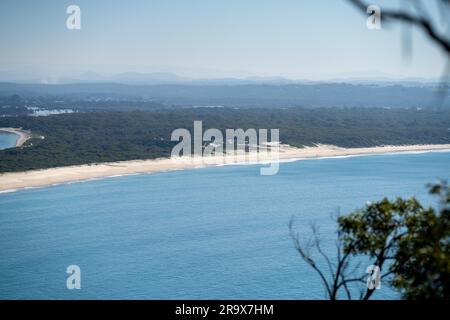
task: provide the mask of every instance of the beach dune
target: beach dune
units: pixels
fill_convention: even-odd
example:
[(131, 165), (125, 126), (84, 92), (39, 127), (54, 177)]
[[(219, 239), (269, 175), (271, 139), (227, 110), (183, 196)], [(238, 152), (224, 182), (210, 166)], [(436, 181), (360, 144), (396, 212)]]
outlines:
[(254, 163), (264, 163), (278, 161), (324, 158), (329, 157), (365, 155), (408, 152), (450, 151), (450, 144), (426, 145), (382, 146), (358, 148), (344, 148), (331, 145), (318, 144), (311, 147), (297, 148), (286, 145), (281, 145), (277, 159), (267, 156), (256, 154), (218, 156), (206, 157), (195, 157), (165, 158), (146, 160), (137, 160), (70, 166), (31, 171), (6, 173), (0, 174), (0, 192), (12, 191), (23, 188), (34, 187), (40, 187), (57, 184), (106, 177), (143, 173), (151, 173), (229, 164)]

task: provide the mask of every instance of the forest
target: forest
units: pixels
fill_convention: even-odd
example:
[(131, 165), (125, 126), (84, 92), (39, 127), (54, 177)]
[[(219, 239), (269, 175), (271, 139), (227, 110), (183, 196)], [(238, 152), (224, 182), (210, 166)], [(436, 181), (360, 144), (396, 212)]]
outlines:
[(308, 146), (318, 143), (331, 144), (343, 147), (354, 147), (415, 144), (437, 144), (450, 143), (450, 110), (395, 109), (373, 108), (286, 108), (275, 110), (263, 108), (244, 109), (222, 108), (186, 108), (184, 109), (159, 109), (151, 111), (116, 111), (63, 114), (40, 117), (21, 116), (0, 118), (0, 127), (21, 127), (32, 132), (33, 137), (23, 147), (0, 150), (0, 172), (20, 171), (70, 165), (137, 159), (149, 159), (169, 156), (172, 148), (177, 142), (170, 141), (172, 130), (179, 128), (185, 128), (192, 131), (194, 119), (203, 121), (203, 129), (216, 128), (224, 131), (228, 128), (235, 129), (239, 128), (246, 129), (253, 128), (280, 129), (280, 142), (299, 147)]

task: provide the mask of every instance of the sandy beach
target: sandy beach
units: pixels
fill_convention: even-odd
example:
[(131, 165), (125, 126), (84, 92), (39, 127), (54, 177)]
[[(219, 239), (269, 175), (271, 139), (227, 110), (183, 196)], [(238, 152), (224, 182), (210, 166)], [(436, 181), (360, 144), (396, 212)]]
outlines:
[(359, 148), (343, 148), (331, 145), (317, 145), (313, 147), (297, 148), (286, 145), (281, 145), (278, 158), (273, 158), (272, 153), (221, 156), (205, 157), (194, 157), (166, 158), (146, 160), (136, 160), (96, 164), (71, 166), (21, 172), (7, 173), (0, 174), (0, 192), (12, 191), (23, 188), (40, 187), (57, 184), (99, 178), (144, 173), (151, 173), (230, 164), (253, 163), (263, 163), (283, 161), (345, 156), (367, 155), (393, 153), (410, 152), (445, 151), (450, 151), (450, 144), (442, 144), (438, 145), (420, 145), (386, 146)]
[(23, 128), (0, 128), (0, 131), (8, 132), (13, 133), (18, 135), (19, 137), (16, 142), (16, 147), (21, 147), (30, 137), (31, 136), (30, 133), (24, 130), (21, 129)]

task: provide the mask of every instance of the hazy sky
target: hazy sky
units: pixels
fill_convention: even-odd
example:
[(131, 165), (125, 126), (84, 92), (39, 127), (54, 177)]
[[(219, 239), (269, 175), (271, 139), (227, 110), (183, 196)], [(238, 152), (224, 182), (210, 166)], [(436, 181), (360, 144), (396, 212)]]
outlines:
[[(124, 1), (95, 0), (57, 1), (0, 0), (0, 71), (32, 73), (42, 76), (79, 73), (91, 70), (102, 73), (114, 73), (128, 71), (173, 71), (185, 76), (208, 77), (261, 75), (308, 79), (320, 79), (347, 76), (375, 77), (384, 74), (403, 77), (439, 77), (445, 65), (444, 55), (416, 29), (412, 33), (412, 58), (407, 62), (402, 53), (402, 27), (383, 25), (382, 31), (369, 31), (366, 26), (366, 17), (359, 12), (344, 0), (133, 0)], [(81, 7), (81, 30), (70, 31), (66, 27), (66, 7), (72, 3)], [(396, 5), (397, 1), (371, 0), (383, 8), (383, 4)]]

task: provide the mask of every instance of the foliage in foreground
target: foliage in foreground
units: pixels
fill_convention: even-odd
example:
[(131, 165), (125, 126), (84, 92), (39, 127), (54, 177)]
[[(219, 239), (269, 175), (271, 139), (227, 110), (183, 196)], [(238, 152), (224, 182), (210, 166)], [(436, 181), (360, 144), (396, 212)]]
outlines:
[[(424, 207), (414, 198), (405, 199), (399, 198), (393, 201), (386, 199), (366, 205), (363, 209), (338, 218), (338, 233), (337, 248), (338, 252), (336, 262), (332, 263), (322, 250), (317, 234), (314, 230), (314, 240), (306, 245), (301, 244), (297, 235), (293, 233), (291, 223), (291, 235), (297, 250), (301, 256), (320, 276), (330, 299), (337, 299), (341, 290), (345, 292), (348, 298), (352, 299), (350, 285), (355, 283), (366, 284), (367, 275), (355, 276), (355, 269), (349, 271), (353, 259), (369, 258), (370, 263), (380, 268), (381, 272), (380, 276), (383, 281), (387, 281), (391, 287), (399, 291), (403, 299), (450, 299), (450, 190), (445, 182), (430, 186), (430, 193), (440, 197), (440, 203), (438, 208)], [(317, 249), (320, 255), (328, 264), (330, 275), (320, 269), (316, 260), (312, 254), (312, 249)], [(372, 296), (376, 289), (367, 287), (360, 293), (360, 298), (366, 300)]]

